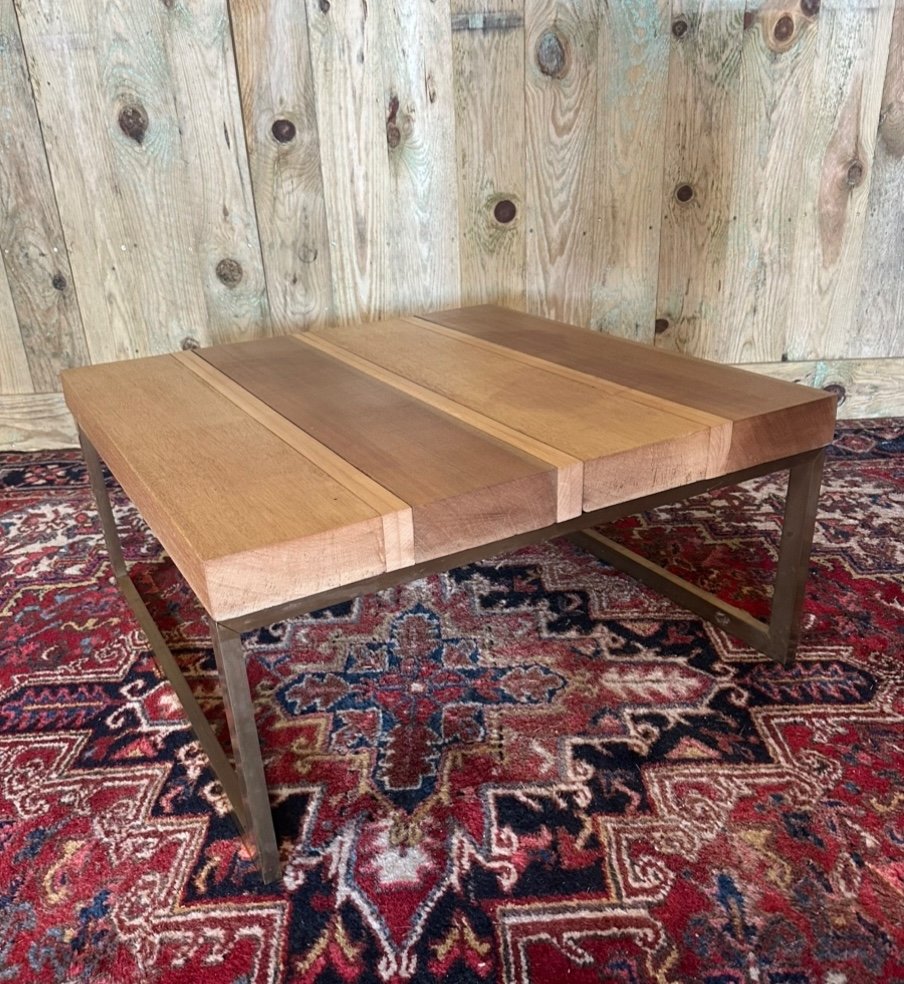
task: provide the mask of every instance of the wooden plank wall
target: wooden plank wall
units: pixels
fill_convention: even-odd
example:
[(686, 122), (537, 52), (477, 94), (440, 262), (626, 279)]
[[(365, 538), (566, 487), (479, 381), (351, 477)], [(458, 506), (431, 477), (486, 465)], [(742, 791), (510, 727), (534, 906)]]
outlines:
[(350, 0), (0, 0), (0, 448), (70, 444), (74, 435), (56, 383), (60, 368), (310, 327), (493, 300), (634, 339), (837, 389), (843, 415), (904, 412), (904, 0), (398, 0), (391, 4)]

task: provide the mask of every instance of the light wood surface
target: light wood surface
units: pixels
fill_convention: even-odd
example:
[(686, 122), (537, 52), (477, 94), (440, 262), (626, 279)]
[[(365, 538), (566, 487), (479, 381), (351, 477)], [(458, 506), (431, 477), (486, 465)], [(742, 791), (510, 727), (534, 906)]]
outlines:
[(211, 615), (219, 620), (272, 604), (291, 595), (300, 596), (340, 584), (354, 568), (365, 578), (385, 570), (380, 514), (169, 355), (73, 370), (63, 374), (65, 397), (77, 421), (126, 490)]
[[(858, 331), (849, 333), (846, 354), (868, 356), (904, 356), (904, 276), (904, 237), (900, 234), (904, 224), (904, 0), (897, 0), (880, 111), (876, 148), (874, 157), (859, 279), (860, 300), (855, 320)], [(851, 392), (856, 394), (860, 384), (855, 383)]]
[(333, 318), (329, 233), (326, 224), (320, 150), (305, 5), (297, 0), (233, 0), (230, 6), (245, 132), (265, 269), (272, 327), (284, 331)]
[[(0, 5), (0, 144), (0, 258), (5, 269), (14, 311), (0, 298), (0, 393), (22, 391), (25, 374), (12, 337), (18, 328), (33, 389), (40, 393), (59, 389), (58, 370), (88, 362), (88, 354), (65, 243), (62, 232), (13, 2), (5, 2)], [(12, 365), (7, 367), (2, 336), (10, 338)], [(7, 388), (6, 373), (11, 373), (16, 386)]]
[(488, 305), (412, 319), (326, 329), (64, 372), (64, 394), (73, 414), (215, 619), (230, 619), (579, 518), (582, 514), (818, 448), (831, 439), (834, 399), (810, 390)]
[[(523, 0), (452, 0), (452, 53), (455, 82), (456, 139), (460, 234), (461, 302), (468, 304), (489, 302), (518, 307), (523, 306), (525, 254), (525, 184), (524, 133), (525, 125)], [(505, 107), (505, 125), (499, 125), (499, 107)]]

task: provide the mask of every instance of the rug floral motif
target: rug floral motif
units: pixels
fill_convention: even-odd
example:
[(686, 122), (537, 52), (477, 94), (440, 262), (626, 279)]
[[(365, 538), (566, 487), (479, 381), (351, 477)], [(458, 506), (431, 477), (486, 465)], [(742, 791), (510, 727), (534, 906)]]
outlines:
[[(846, 984), (904, 978), (904, 421), (845, 423), (830, 453), (818, 520), (799, 660), (781, 669), (563, 540), (512, 552), (244, 636), (285, 877), (263, 887), (230, 819), (226, 802), (135, 619), (114, 586), (80, 455), (67, 451), (0, 455), (0, 982), (349, 982), (544, 982)], [(783, 482), (771, 476), (618, 523), (608, 533), (761, 617), (766, 615), (780, 529)], [(130, 503), (110, 480), (128, 562), (215, 729), (227, 740), (211, 650), (200, 608)]]

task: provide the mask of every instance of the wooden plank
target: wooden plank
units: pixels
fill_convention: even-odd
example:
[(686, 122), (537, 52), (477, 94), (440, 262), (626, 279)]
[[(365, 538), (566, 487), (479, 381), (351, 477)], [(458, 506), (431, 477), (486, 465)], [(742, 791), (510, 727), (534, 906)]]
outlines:
[(414, 563), (413, 530), (412, 512), (409, 505), (353, 467), (345, 460), (292, 424), (285, 418), (194, 353), (175, 353), (174, 358), (249, 415), (375, 510), (381, 516), (387, 570), (395, 570)]
[(262, 266), (253, 215), (225, 0), (202, 0), (195, 4), (123, 4), (109, 0), (17, 0), (23, 37), (91, 357), (95, 360), (113, 360), (242, 334), (266, 317)]
[(893, 15), (893, 0), (872, 0), (854, 5), (843, 0), (833, 0), (821, 6), (814, 83), (810, 93), (807, 148), (801, 171), (803, 189), (799, 219), (800, 247), (794, 255), (793, 276), (800, 289), (796, 290), (792, 307), (787, 352), (791, 361), (837, 357), (857, 352), (857, 343), (851, 343), (851, 328), (859, 293), (858, 284), (876, 138)]
[(572, 374), (568, 378), (505, 352), (476, 347), (469, 339), (434, 332), (411, 321), (400, 320), (364, 326), (317, 330), (316, 336), (480, 414), (584, 461), (584, 506), (586, 510), (719, 473), (730, 433), (730, 425), (723, 418), (684, 412), (684, 408), (637, 399), (625, 388)]
[(706, 355), (727, 362), (779, 361), (785, 351), (794, 294), (807, 288), (794, 280), (792, 259), (799, 246), (800, 163), (804, 158), (809, 122), (809, 95), (813, 90), (813, 74), (819, 26), (818, 5), (809, 5), (810, 16), (781, 0), (767, 0), (759, 5), (750, 0), (745, 14), (739, 73), (736, 124), (733, 140), (732, 180), (725, 203), (728, 224), (723, 287), (708, 298)]
[(312, 69), (308, 41), (307, 15), (303, 4), (294, 0), (231, 0), (230, 8), (255, 204), (260, 229), (272, 325), (280, 329), (291, 330), (331, 320), (333, 308), (329, 236), (327, 231)]
[(598, 90), (595, 163), (597, 233), (594, 237), (594, 280), (590, 326), (618, 335), (653, 342), (660, 235), (665, 116), (668, 94), (668, 70), (670, 30), (670, 0), (636, 0), (630, 3), (604, 3), (599, 5)]
[(525, 228), (524, 93), (524, 49), (523, 0), (452, 0), (452, 51), (455, 95), (460, 233), (461, 297), (463, 303), (495, 302), (517, 307), (524, 307)]
[(733, 137), (737, 121), (737, 101), (744, 0), (687, 0), (676, 7), (672, 27), (663, 188), (663, 209), (658, 286), (656, 345), (704, 357), (716, 356), (724, 326), (710, 319), (710, 311), (719, 309), (719, 296), (723, 289), (730, 220), (729, 191), (732, 186)]
[[(64, 241), (13, 4), (6, 1), (0, 5), (0, 114), (4, 124), (0, 136), (0, 246), (33, 386), (40, 393), (59, 389), (58, 373), (60, 369), (85, 363), (89, 358)], [(5, 392), (13, 391), (0, 384)]]
[(904, 2), (898, 0), (896, 5), (882, 97), (876, 146), (874, 154), (860, 274), (860, 297), (855, 323), (858, 331), (848, 334), (846, 354), (864, 356), (904, 356), (904, 257), (904, 237), (900, 234), (904, 224)]
[(73, 447), (78, 445), (74, 423), (60, 393), (39, 394), (38, 393), (16, 394), (0, 394), (0, 450), (25, 451)]
[(557, 521), (563, 521), (581, 514), (583, 505), (583, 462), (575, 457), (488, 417), (395, 373), (391, 372), (332, 343), (327, 336), (310, 332), (294, 338), (365, 373), (369, 376), (405, 393), (449, 416), (555, 467), (557, 471), (556, 508)]
[(171, 357), (162, 356), (116, 364), (69, 370), (62, 375), (67, 403), (84, 431), (108, 464), (212, 616), (220, 621), (332, 587), (351, 579), (376, 575), (385, 569), (380, 516), (363, 501)]
[(25, 349), (20, 332), (15, 309), (8, 282), (4, 263), (0, 261), (0, 394), (21, 394), (34, 392)]
[(413, 508), (416, 559), (421, 560), (554, 522), (556, 513), (556, 472), (550, 465), (456, 420), (362, 372), (288, 337), (199, 350), (203, 359)]
[(740, 370), (649, 347), (645, 345), (490, 306), (431, 314), (426, 319), (478, 338), (645, 393), (734, 421), (726, 461), (729, 471), (744, 468), (752, 460), (763, 461), (821, 447), (832, 439), (834, 416), (833, 401), (828, 395), (753, 376)]
[(386, 145), (382, 158), (388, 165), (387, 182), (381, 193), (387, 198), (391, 295), (387, 313), (429, 310), (460, 301), (459, 225), (454, 96), (451, 57), (451, 17), (449, 0), (396, 0), (392, 3), (371, 5), (371, 15), (378, 19), (383, 102), (386, 115)]
[(597, 279), (593, 264), (596, 223), (596, 124), (598, 76), (597, 47), (599, 24), (595, 0), (525, 0), (526, 186), (526, 309), (584, 325), (590, 324), (592, 291)]
[(333, 251), (334, 293), (337, 317), (345, 322), (405, 310), (422, 310), (458, 299), (459, 283), (457, 198), (454, 153), (454, 115), (449, 57), (451, 27), (448, 0), (425, 4), (410, 0), (392, 5), (345, 3), (326, 4), (308, 0), (307, 9), (319, 132), (331, 134), (321, 145), (327, 220)]
[(838, 418), (845, 419), (876, 417), (904, 416), (904, 358), (889, 358), (770, 363), (744, 365), (746, 369), (778, 379), (799, 383), (834, 393), (838, 399)]

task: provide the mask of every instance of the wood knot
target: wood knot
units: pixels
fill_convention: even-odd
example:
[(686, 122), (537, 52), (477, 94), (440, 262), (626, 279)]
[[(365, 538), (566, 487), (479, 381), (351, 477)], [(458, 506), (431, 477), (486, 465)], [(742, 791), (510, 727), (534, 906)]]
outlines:
[(822, 387), (823, 390), (836, 396), (837, 405), (840, 406), (846, 401), (846, 389), (841, 383), (831, 383)]
[(331, 5), (329, 0), (319, 0), (319, 8), (321, 12), (325, 14), (329, 12)]
[(318, 250), (315, 246), (308, 244), (301, 245), (298, 256), (302, 263), (309, 264), (314, 263), (317, 259), (319, 254)]
[(745, 31), (751, 28), (756, 21), (756, 12), (752, 10), (745, 10), (743, 17), (743, 28)]
[(675, 191), (675, 196), (677, 200), (683, 204), (690, 202), (694, 197), (695, 192), (691, 185), (686, 183), (678, 186)]
[(670, 325), (668, 320), (664, 318), (659, 318), (655, 320), (654, 327), (654, 331), (656, 335), (662, 335), (669, 329)]
[(537, 43), (536, 56), (540, 71), (546, 76), (557, 79), (563, 78), (568, 70), (568, 55), (565, 44), (558, 34), (552, 30), (548, 30), (542, 34)]
[(514, 202), (509, 199), (502, 199), (497, 201), (493, 209), (494, 218), (501, 224), (506, 225), (512, 222), (515, 218), (517, 214), (517, 208)]
[(173, 9), (175, 4), (175, 0), (162, 0), (164, 7), (169, 10)]
[(801, 0), (800, 4), (800, 8), (802, 12), (806, 17), (811, 18), (818, 16), (821, 6), (821, 0)]
[(140, 145), (143, 141), (149, 124), (148, 116), (143, 106), (137, 102), (123, 108), (120, 112), (118, 118), (118, 124), (122, 132), (128, 137)]
[(861, 184), (864, 176), (864, 167), (861, 161), (855, 159), (849, 163), (846, 175), (846, 182), (849, 188), (854, 188)]
[(216, 276), (226, 287), (231, 288), (235, 287), (242, 279), (243, 275), (243, 270), (241, 264), (236, 260), (232, 258), (224, 258), (217, 263), (216, 270)]
[(271, 132), (275, 140), (280, 143), (287, 143), (293, 140), (296, 135), (296, 127), (294, 123), (285, 118), (281, 118), (274, 121), (271, 128)]
[(67, 285), (66, 278), (60, 273), (56, 273), (52, 278), (51, 282), (54, 289), (61, 292), (65, 290)]
[(794, 32), (794, 19), (790, 16), (786, 14), (778, 19), (773, 29), (773, 36), (777, 43), (786, 43), (792, 36)]
[(688, 31), (689, 27), (687, 20), (682, 17), (677, 17), (672, 23), (671, 30), (674, 37), (679, 40), (685, 37)]
[(198, 340), (191, 336), (187, 336), (181, 340), (181, 350), (186, 351), (195, 350), (201, 347)]
[(389, 112), (386, 117), (386, 142), (391, 147), (397, 147), (402, 141), (402, 132), (399, 128), (399, 97), (393, 93), (389, 98)]

